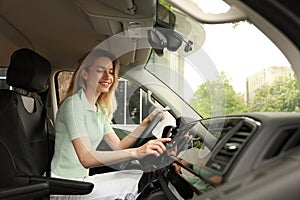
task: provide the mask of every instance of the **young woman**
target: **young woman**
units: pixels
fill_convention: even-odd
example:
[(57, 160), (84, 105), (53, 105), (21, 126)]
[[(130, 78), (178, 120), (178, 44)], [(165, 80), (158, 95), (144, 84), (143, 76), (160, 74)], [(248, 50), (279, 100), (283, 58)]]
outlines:
[[(145, 118), (135, 130), (121, 141), (114, 132), (110, 124), (115, 107), (114, 93), (117, 86), (119, 66), (118, 61), (112, 54), (106, 51), (97, 49), (90, 52), (81, 62), (72, 80), (67, 97), (60, 106), (57, 115), (55, 128), (56, 128), (55, 151), (51, 166), (52, 176), (57, 177), (61, 177), (78, 180), (83, 180), (94, 183), (94, 188), (91, 194), (85, 195), (78, 197), (74, 196), (74, 198), (99, 199), (128, 199), (137, 195), (138, 184), (143, 172), (139, 170), (127, 170), (89, 176), (89, 168), (102, 165), (110, 164), (133, 159), (140, 159), (148, 155), (160, 156), (166, 149), (164, 143), (171, 140), (168, 138), (152, 140), (141, 146), (136, 148), (128, 148), (133, 144), (156, 114), (163, 111), (156, 109), (149, 116)], [(96, 148), (103, 138), (114, 151), (97, 151)], [(50, 198), (61, 198), (58, 196), (53, 196)]]

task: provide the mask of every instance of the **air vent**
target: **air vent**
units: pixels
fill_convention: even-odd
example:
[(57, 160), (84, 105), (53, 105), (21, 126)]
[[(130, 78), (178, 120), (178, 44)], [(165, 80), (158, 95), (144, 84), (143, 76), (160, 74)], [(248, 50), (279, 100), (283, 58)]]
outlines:
[(206, 166), (222, 174), (225, 173), (228, 168), (237, 156), (238, 154), (245, 145), (254, 131), (255, 127), (255, 125), (251, 124), (244, 120), (243, 120), (235, 126), (229, 133), (228, 131), (227, 137), (222, 141), (221, 142), (215, 152), (211, 158), (206, 164)]

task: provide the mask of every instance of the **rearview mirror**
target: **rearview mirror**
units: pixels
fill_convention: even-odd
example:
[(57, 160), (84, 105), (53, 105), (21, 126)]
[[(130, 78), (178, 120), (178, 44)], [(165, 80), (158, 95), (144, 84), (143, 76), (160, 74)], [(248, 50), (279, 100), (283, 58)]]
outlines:
[(156, 27), (147, 31), (148, 42), (156, 53), (160, 56), (163, 55), (163, 49), (166, 48), (170, 51), (177, 51), (184, 41), (185, 45), (184, 51), (187, 52), (191, 51), (192, 49), (193, 42), (189, 40), (189, 41), (184, 40), (184, 38), (177, 32), (173, 30), (161, 28)]

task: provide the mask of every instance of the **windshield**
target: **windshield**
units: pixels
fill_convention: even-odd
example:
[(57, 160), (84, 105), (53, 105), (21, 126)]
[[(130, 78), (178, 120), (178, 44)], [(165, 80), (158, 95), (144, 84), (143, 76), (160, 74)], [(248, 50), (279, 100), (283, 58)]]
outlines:
[[(176, 16), (176, 20), (174, 30), (182, 36), (182, 43), (178, 50), (174, 51), (165, 48), (160, 53), (153, 51), (152, 56), (146, 68), (163, 82), (204, 118), (229, 114), (234, 114), (243, 112), (282, 111), (288, 112), (295, 111), (299, 111), (299, 106), (298, 95), (300, 95), (297, 82), (290, 64), (285, 57), (275, 45), (257, 28), (249, 22), (245, 21), (236, 23), (216, 24), (202, 24), (195, 21), (181, 12), (173, 8), (172, 11)], [(290, 97), (287, 102), (286, 97), (288, 94)]]

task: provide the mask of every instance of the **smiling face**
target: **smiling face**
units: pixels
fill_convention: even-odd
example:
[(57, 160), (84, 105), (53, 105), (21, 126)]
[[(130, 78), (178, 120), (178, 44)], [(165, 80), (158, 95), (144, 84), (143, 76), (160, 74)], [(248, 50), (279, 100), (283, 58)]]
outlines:
[(86, 81), (86, 89), (89, 90), (94, 90), (96, 93), (96, 95), (100, 95), (102, 93), (107, 93), (114, 82), (114, 69), (112, 61), (109, 58), (105, 57), (100, 57), (94, 60), (96, 61), (89, 67), (83, 70), (83, 76)]

